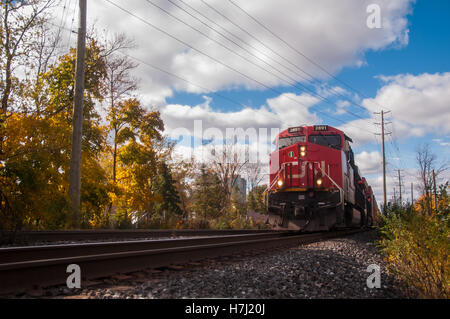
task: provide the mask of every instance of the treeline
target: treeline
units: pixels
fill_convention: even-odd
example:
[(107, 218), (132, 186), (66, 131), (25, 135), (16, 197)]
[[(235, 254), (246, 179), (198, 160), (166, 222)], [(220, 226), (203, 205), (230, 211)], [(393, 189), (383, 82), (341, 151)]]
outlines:
[[(143, 104), (138, 91), (139, 81), (131, 75), (138, 65), (120, 52), (136, 45), (124, 36), (102, 37), (91, 31), (86, 43), (84, 113), (82, 151), (81, 228), (178, 227), (210, 227), (225, 228), (254, 226), (246, 217), (247, 208), (264, 212), (262, 193), (265, 188), (254, 185), (247, 201), (236, 188), (235, 181), (246, 169), (253, 173), (254, 180), (260, 178), (260, 169), (243, 162), (225, 162), (213, 159), (207, 164), (200, 165), (193, 159), (186, 161), (173, 156), (174, 145), (164, 134), (164, 124), (157, 109)], [(32, 1), (3, 1), (0, 48), (1, 61), (0, 168), (0, 229), (72, 229), (68, 192), (76, 52), (72, 48), (68, 53), (60, 52), (60, 30), (52, 31), (48, 23), (52, 6), (58, 4), (56, 0), (36, 0)], [(221, 156), (231, 156), (230, 150), (221, 152)]]

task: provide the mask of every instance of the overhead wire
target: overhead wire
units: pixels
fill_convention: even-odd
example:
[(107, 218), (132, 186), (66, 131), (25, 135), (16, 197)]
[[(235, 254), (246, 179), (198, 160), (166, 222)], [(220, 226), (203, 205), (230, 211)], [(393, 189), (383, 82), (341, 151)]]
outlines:
[[(273, 36), (289, 47), (292, 50), (301, 56), (321, 70), (326, 74), (353, 91), (360, 96), (364, 96), (367, 100), (369, 98), (367, 96), (344, 81), (335, 76), (325, 68), (292, 45), (290, 43), (274, 32), (268, 27), (258, 19), (253, 16), (234, 1), (232, 0), (228, 0), (231, 4), (267, 31)], [(352, 104), (366, 111), (368, 110), (361, 105), (357, 104), (350, 100)], [(205, 0), (200, 0), (209, 7), (215, 10), (213, 7), (208, 4)], [(383, 107), (379, 105), (382, 109)]]
[[(212, 94), (230, 102), (236, 105), (243, 107), (248, 107), (248, 106), (231, 98), (214, 91), (214, 90), (193, 82), (181, 76), (166, 70), (160, 67), (129, 54), (123, 51), (119, 50), (118, 52), (123, 55), (145, 65), (166, 74), (170, 76), (178, 79), (188, 84), (196, 87), (201, 89), (206, 92), (210, 92)], [(274, 114), (270, 112), (267, 112), (268, 115), (272, 117), (278, 122), (282, 121)], [(66, 31), (77, 34), (77, 32), (73, 30), (63, 27)], [(87, 39), (90, 39), (90, 36), (86, 36)]]
[[(368, 98), (367, 96), (344, 81), (335, 76), (325, 68), (318, 63), (285, 40), (256, 18), (249, 13), (235, 2), (232, 0), (228, 0), (231, 4), (237, 8), (246, 15), (267, 31), (286, 45), (298, 54), (314, 65), (326, 74), (345, 86), (355, 92), (361, 96)], [(201, 1), (205, 3), (205, 1), (201, 0)], [(382, 108), (382, 106), (377, 103)]]
[(71, 34), (70, 32), (67, 45), (68, 49), (70, 49), (70, 45), (71, 37), (73, 32), (72, 29), (73, 31), (73, 26), (75, 18), (75, 15), (77, 10), (76, 1), (72, 1), (74, 2), (73, 13), (71, 21), (71, 27), (70, 25)]
[[(327, 98), (303, 85), (299, 83), (296, 83), (296, 79), (295, 79), (271, 65), (253, 53), (244, 48), (243, 47), (216, 30), (195, 17), (194, 17), (205, 25), (209, 28), (218, 33), (248, 53), (276, 71), (289, 79), (291, 82), (270, 71), (250, 60), (234, 50), (231, 49), (222, 43), (212, 38), (208, 35), (198, 29), (194, 27), (190, 24), (177, 17), (168, 11), (150, 0), (146, 0), (149, 4), (157, 8), (173, 18), (187, 26), (217, 44), (221, 46), (227, 50), (259, 68), (291, 86), (300, 90), (306, 90), (310, 92), (321, 100), (331, 105), (335, 104)], [(360, 116), (348, 110), (344, 111), (360, 119), (365, 119)]]
[[(202, 3), (224, 19), (228, 21), (233, 25), (256, 41), (276, 55), (286, 61), (297, 69), (311, 78), (312, 79), (308, 80), (301, 76), (302, 79), (312, 82), (310, 83), (316, 82), (320, 85), (324, 85), (320, 81), (316, 80), (314, 76), (286, 58), (278, 53), (278, 52), (274, 50), (257, 37), (255, 36), (225, 15), (211, 5), (206, 2), (207, 1), (202, 0)], [(343, 98), (351, 104), (356, 106), (367, 112), (368, 110), (364, 107), (356, 103), (351, 99), (345, 96), (332, 87), (329, 88), (337, 95)], [(178, 0), (181, 1), (183, 0)]]
[[(179, 42), (190, 48), (195, 51), (209, 58), (215, 62), (231, 70), (269, 90), (281, 95), (283, 92), (269, 86), (256, 79), (255, 79), (248, 75), (227, 64), (226, 64), (197, 48), (192, 45), (157, 26), (140, 17), (128, 10), (120, 6), (114, 2), (110, 0), (104, 0), (117, 8), (122, 11), (134, 17), (142, 22), (147, 25), (158, 31)], [(342, 123), (347, 124), (347, 123), (337, 118), (331, 116), (323, 112), (316, 110), (316, 112), (325, 116), (332, 119)], [(290, 96), (286, 96), (287, 99), (291, 100), (296, 103), (305, 107), (307, 106)], [(363, 129), (354, 125), (349, 125), (361, 129)]]

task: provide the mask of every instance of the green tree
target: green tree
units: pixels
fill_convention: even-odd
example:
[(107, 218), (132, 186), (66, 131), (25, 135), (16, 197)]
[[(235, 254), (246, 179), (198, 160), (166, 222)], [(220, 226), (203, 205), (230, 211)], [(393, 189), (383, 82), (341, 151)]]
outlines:
[(221, 182), (218, 176), (214, 174), (203, 164), (200, 168), (200, 173), (196, 178), (194, 182), (193, 199), (193, 211), (195, 212), (196, 216), (201, 218), (205, 223), (208, 218), (216, 218), (222, 215), (222, 208), (224, 203), (225, 191)]
[(163, 161), (159, 166), (159, 174), (156, 179), (154, 190), (155, 194), (159, 195), (160, 199), (155, 205), (155, 212), (162, 217), (163, 222), (165, 222), (171, 217), (175, 217), (179, 218), (183, 213), (180, 207), (181, 203), (179, 195), (175, 185), (175, 181), (172, 176), (171, 168)]
[(265, 214), (266, 212), (265, 196), (265, 192), (267, 188), (267, 185), (258, 185), (260, 186), (256, 186), (249, 192), (247, 200), (249, 209), (261, 214)]
[(172, 162), (171, 166), (171, 170), (172, 176), (175, 182), (175, 185), (179, 195), (181, 204), (179, 205), (183, 212), (183, 220), (186, 220), (190, 214), (192, 210), (193, 192), (193, 185), (192, 181), (195, 176), (195, 161), (193, 157), (189, 160), (178, 158)]
[(237, 185), (236, 184), (233, 188), (231, 199), (231, 204), (232, 202), (231, 208), (232, 208), (231, 212), (233, 216), (238, 218), (245, 217), (247, 209), (247, 204), (245, 198)]

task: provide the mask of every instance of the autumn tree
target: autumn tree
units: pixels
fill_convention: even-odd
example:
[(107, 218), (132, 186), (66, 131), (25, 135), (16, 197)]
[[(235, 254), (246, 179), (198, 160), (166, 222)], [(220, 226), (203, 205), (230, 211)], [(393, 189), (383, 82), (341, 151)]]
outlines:
[(265, 193), (267, 189), (267, 185), (260, 185), (253, 187), (249, 192), (249, 193), (247, 197), (248, 207), (249, 209), (261, 214), (265, 214), (266, 212), (265, 195)]
[(231, 209), (229, 213), (231, 213), (231, 217), (237, 218), (241, 219), (239, 218), (245, 217), (247, 210), (247, 204), (245, 196), (239, 188), (238, 185), (234, 185), (233, 188), (231, 199)]
[(130, 214), (136, 215), (137, 218), (148, 218), (154, 210), (154, 205), (158, 198), (155, 194), (154, 189), (155, 180), (158, 173), (157, 166), (161, 158), (161, 149), (164, 148), (164, 139), (162, 135), (164, 128), (163, 122), (158, 111), (145, 111), (138, 100), (133, 99), (124, 103), (129, 102), (125, 109), (129, 111), (133, 115), (119, 133), (120, 146), (118, 150), (118, 158), (117, 187), (120, 189), (114, 201), (122, 220), (124, 224), (130, 224)]
[(437, 162), (437, 158), (435, 154), (431, 152), (430, 148), (428, 144), (419, 145), (416, 151), (416, 160), (418, 165), (419, 171), (419, 175), (418, 177), (420, 182), (419, 186), (422, 194), (426, 203), (426, 210), (429, 216), (432, 214), (432, 192), (435, 180), (448, 168), (448, 164), (444, 163), (440, 165)]
[(444, 184), (439, 186), (437, 192), (437, 196), (435, 199), (434, 194), (430, 195), (431, 197), (427, 198), (425, 194), (418, 198), (413, 207), (414, 207), (415, 211), (422, 214), (428, 214), (430, 208), (432, 212), (434, 212), (433, 216), (438, 217), (442, 219), (448, 218), (450, 210), (450, 198), (448, 193), (449, 185), (449, 180)]
[(264, 175), (262, 170), (263, 168), (262, 163), (259, 161), (253, 163), (249, 162), (245, 164), (243, 168), (244, 176), (246, 177), (250, 191), (261, 183), (264, 178)]
[(117, 147), (120, 142), (119, 134), (125, 124), (131, 120), (129, 116), (133, 114), (124, 114), (124, 108), (125, 100), (134, 101), (131, 98), (132, 93), (137, 89), (137, 79), (130, 74), (138, 65), (132, 62), (128, 57), (120, 53), (120, 50), (127, 49), (134, 47), (134, 43), (122, 34), (116, 34), (112, 40), (107, 40), (105, 53), (106, 69), (106, 76), (104, 80), (104, 85), (106, 92), (107, 115), (108, 127), (112, 134), (112, 144), (113, 166), (112, 177), (114, 184), (116, 180), (117, 154)]
[(210, 165), (212, 171), (219, 179), (223, 189), (224, 199), (223, 204), (221, 208), (223, 213), (227, 212), (230, 208), (233, 190), (233, 186), (236, 180), (242, 173), (244, 168), (248, 163), (248, 157), (239, 150), (237, 144), (225, 144), (211, 148)]
[(5, 0), (1, 2), (0, 15), (1, 19), (0, 28), (0, 86), (1, 90), (0, 97), (1, 102), (0, 125), (0, 157), (4, 152), (2, 148), (5, 134), (5, 122), (9, 112), (12, 111), (12, 103), (17, 101), (16, 105), (21, 105), (20, 98), (16, 95), (20, 94), (24, 78), (21, 79), (18, 75), (20, 72), (26, 76), (35, 64), (33, 60), (37, 42), (38, 42), (36, 35), (39, 29), (42, 29), (49, 17), (48, 11), (59, 2), (56, 0), (37, 0), (23, 1)]
[[(57, 228), (65, 226), (67, 214), (67, 197), (72, 115), (72, 103), (74, 91), (75, 50), (71, 50), (69, 54), (62, 56), (55, 65), (51, 66), (47, 72), (39, 75), (37, 83), (30, 92), (38, 99), (41, 113), (15, 113), (5, 121), (6, 133), (4, 143), (5, 157), (0, 167), (1, 209), (3, 226), (20, 228), (25, 225), (29, 227)], [(100, 215), (108, 197), (108, 185), (105, 173), (99, 162), (100, 151), (104, 143), (105, 135), (100, 123), (100, 119), (94, 105), (103, 99), (101, 80), (105, 73), (104, 63), (100, 57), (101, 48), (95, 41), (91, 41), (87, 47), (85, 80), (86, 84), (83, 131), (82, 181), (83, 179), (82, 195), (83, 227), (89, 227), (94, 217)]]

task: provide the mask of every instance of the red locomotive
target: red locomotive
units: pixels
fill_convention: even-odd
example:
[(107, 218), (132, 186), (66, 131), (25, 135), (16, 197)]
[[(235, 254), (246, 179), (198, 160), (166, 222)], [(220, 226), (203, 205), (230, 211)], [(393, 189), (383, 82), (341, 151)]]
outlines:
[(328, 230), (333, 228), (348, 227), (360, 227), (373, 225), (378, 209), (372, 189), (361, 175), (354, 161), (354, 154), (350, 146), (351, 139), (341, 131), (328, 125), (315, 125), (311, 126), (292, 127), (278, 134), (275, 141), (276, 149), (270, 156), (270, 184), (268, 192), (268, 200), (269, 222), (275, 228), (294, 229), (308, 231)]

